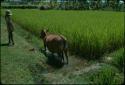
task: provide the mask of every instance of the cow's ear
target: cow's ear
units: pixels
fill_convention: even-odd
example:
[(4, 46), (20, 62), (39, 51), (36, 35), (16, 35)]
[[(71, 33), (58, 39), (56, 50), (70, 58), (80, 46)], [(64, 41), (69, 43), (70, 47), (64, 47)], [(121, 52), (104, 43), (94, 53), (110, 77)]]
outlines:
[(47, 28), (46, 31), (47, 32), (50, 30)]
[(41, 32), (42, 33), (45, 31), (42, 29)]
[(42, 32), (46, 32), (45, 28), (44, 30), (43, 28)]

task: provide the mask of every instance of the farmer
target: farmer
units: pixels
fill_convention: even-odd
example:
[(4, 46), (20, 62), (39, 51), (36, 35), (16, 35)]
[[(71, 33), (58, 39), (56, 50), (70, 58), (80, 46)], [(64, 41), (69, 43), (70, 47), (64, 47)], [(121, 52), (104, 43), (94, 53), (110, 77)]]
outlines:
[(8, 36), (8, 43), (9, 47), (10, 45), (14, 45), (13, 35), (14, 27), (12, 22), (11, 17), (12, 14), (10, 10), (6, 10), (5, 14), (5, 18), (7, 26)]

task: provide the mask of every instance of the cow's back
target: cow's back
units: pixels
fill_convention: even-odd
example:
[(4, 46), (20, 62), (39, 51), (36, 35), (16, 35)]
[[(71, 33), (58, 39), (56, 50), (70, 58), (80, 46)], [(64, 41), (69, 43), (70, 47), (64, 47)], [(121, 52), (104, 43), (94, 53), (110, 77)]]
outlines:
[(45, 39), (46, 39), (46, 45), (49, 50), (50, 51), (54, 53), (57, 53), (62, 51), (64, 47), (64, 42), (63, 44), (64, 40), (58, 35), (50, 34), (51, 35), (47, 35)]

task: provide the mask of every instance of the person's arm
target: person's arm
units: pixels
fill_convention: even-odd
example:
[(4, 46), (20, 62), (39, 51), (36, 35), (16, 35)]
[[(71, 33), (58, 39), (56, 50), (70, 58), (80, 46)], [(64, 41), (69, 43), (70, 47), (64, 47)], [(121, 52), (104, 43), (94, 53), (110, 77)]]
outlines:
[(11, 17), (9, 17), (9, 21), (11, 28), (12, 31), (14, 31), (14, 27)]
[(5, 21), (7, 21), (7, 16), (5, 14)]
[(11, 26), (13, 32), (14, 30), (14, 26), (12, 21), (11, 20)]

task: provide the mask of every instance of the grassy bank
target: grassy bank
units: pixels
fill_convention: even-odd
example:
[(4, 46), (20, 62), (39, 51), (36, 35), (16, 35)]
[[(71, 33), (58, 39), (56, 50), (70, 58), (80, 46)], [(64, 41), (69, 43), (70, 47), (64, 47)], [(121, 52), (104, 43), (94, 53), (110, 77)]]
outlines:
[[(35, 84), (37, 81), (37, 79), (40, 74), (41, 73), (37, 73), (37, 75), (34, 75), (34, 72), (32, 72), (33, 69), (37, 69), (38, 70), (42, 68), (44, 69), (44, 67), (45, 64), (42, 63), (45, 63), (46, 58), (45, 58), (44, 54), (42, 54), (37, 51), (36, 50), (37, 49), (33, 47), (33, 45), (28, 43), (24, 38), (26, 36), (21, 37), (21, 36), (14, 32), (14, 37), (15, 45), (13, 46), (8, 47), (7, 42), (8, 44), (7, 32), (6, 25), (3, 18), (1, 18), (1, 38), (0, 42), (1, 41), (0, 45), (1, 53), (0, 51), (1, 59), (1, 83), (4, 84)], [(41, 67), (37, 68), (36, 65), (38, 64), (39, 66), (39, 61), (41, 64), (42, 62)], [(14, 30), (17, 31), (21, 33), (22, 34), (18, 29), (20, 29), (21, 28), (16, 26), (17, 29)], [(33, 48), (35, 49), (34, 51), (30, 51), (30, 49), (34, 49)], [(33, 37), (32, 39), (34, 39)], [(32, 71), (31, 69), (32, 67)]]

